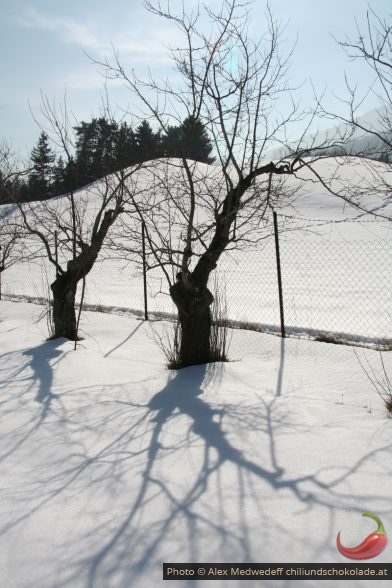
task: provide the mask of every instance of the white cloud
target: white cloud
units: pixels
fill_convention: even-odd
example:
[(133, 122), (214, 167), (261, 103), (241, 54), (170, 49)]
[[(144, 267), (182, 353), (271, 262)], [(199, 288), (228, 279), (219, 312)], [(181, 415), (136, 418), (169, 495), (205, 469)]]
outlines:
[(164, 26), (155, 31), (153, 36), (149, 30), (138, 27), (127, 30), (119, 30), (120, 23), (113, 32), (100, 24), (94, 32), (92, 25), (79, 22), (72, 18), (64, 16), (43, 14), (34, 8), (29, 8), (22, 17), (17, 18), (18, 26), (38, 30), (45, 31), (54, 35), (63, 42), (79, 46), (88, 51), (107, 56), (112, 54), (113, 48), (118, 51), (121, 57), (127, 60), (131, 58), (133, 63), (141, 63), (153, 61), (157, 63), (168, 63), (170, 59), (167, 54), (166, 44), (173, 41), (173, 31)]
[(30, 8), (23, 17), (18, 18), (18, 23), (22, 26), (28, 28), (42, 30), (58, 35), (61, 40), (68, 43), (78, 45), (85, 48), (96, 49), (101, 45), (96, 36), (89, 30), (87, 26), (76, 21), (68, 17), (42, 14), (35, 9)]

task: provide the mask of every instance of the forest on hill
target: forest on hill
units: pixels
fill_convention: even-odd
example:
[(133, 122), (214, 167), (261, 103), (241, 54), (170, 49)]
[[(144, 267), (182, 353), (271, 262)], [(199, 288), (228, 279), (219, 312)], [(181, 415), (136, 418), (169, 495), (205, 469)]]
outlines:
[(15, 198), (21, 202), (43, 200), (79, 189), (109, 174), (142, 162), (165, 157), (171, 158), (182, 157), (205, 163), (213, 163), (215, 158), (211, 156), (212, 143), (202, 123), (190, 116), (177, 126), (169, 126), (166, 133), (159, 131), (155, 132), (147, 120), (143, 120), (135, 129), (125, 121), (119, 122), (102, 117), (94, 118), (89, 122), (82, 121), (74, 128), (76, 140), (73, 153), (68, 155), (66, 160), (51, 148), (49, 137), (43, 130), (30, 156), (28, 175), (19, 177), (16, 186), (13, 178), (12, 190), (7, 189), (7, 182), (0, 181), (0, 204), (10, 203)]

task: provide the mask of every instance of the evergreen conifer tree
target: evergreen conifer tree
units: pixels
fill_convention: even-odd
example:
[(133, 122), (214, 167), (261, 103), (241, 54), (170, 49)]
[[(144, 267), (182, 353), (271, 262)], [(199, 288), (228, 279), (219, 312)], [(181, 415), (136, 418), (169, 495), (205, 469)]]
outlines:
[(137, 150), (138, 148), (135, 135), (130, 125), (125, 122), (123, 122), (118, 128), (116, 136), (114, 157), (115, 159), (115, 167), (116, 171), (126, 168), (136, 163), (138, 159), (137, 154)]
[(115, 153), (116, 137), (118, 129), (118, 124), (114, 121), (110, 121), (102, 117), (98, 119), (93, 119), (93, 126), (94, 148), (92, 156), (92, 174), (94, 179), (97, 179), (106, 175), (114, 171), (115, 165)]
[(169, 126), (166, 133), (161, 137), (161, 156), (171, 158), (178, 158), (184, 155), (186, 156), (183, 144), (181, 138), (181, 126)]
[(66, 184), (65, 180), (66, 176), (66, 172), (64, 163), (63, 159), (60, 154), (57, 160), (56, 164), (54, 165), (53, 172), (53, 176), (52, 191), (53, 195), (59, 195), (63, 194), (67, 191), (65, 183)]
[(81, 187), (114, 171), (116, 164), (116, 158), (115, 153), (118, 130), (118, 123), (102, 118), (93, 118), (91, 122), (82, 122), (74, 128), (77, 136), (76, 147), (76, 155), (77, 187)]
[(154, 132), (147, 120), (145, 120), (137, 127), (135, 135), (137, 147), (137, 163), (155, 159), (160, 156), (160, 147), (159, 134)]
[(79, 125), (74, 128), (76, 135), (76, 143), (75, 170), (76, 176), (74, 179), (74, 189), (85, 185), (91, 182), (95, 179), (93, 175), (93, 169), (95, 145), (94, 128), (94, 119), (90, 122), (86, 122), (82, 121)]
[(210, 156), (213, 147), (206, 130), (200, 121), (191, 116), (186, 118), (180, 126), (170, 126), (165, 134), (162, 138), (162, 155), (168, 157), (183, 157), (197, 161), (211, 164), (216, 159)]
[(210, 156), (213, 146), (205, 128), (199, 120), (189, 115), (184, 121), (180, 129), (180, 140), (187, 158), (197, 161), (210, 164), (216, 159)]
[(32, 170), (29, 176), (29, 196), (30, 200), (44, 200), (51, 196), (51, 190), (53, 171), (53, 163), (55, 159), (55, 155), (49, 145), (49, 139), (45, 132), (41, 132), (37, 145), (32, 151), (30, 159), (32, 163)]

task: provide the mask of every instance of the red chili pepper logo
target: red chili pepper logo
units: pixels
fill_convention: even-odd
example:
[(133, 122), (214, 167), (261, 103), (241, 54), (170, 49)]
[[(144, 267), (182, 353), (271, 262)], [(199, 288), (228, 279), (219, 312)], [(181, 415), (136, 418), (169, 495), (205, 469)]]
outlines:
[(347, 558), (358, 560), (369, 559), (376, 557), (385, 549), (388, 543), (388, 539), (381, 519), (375, 514), (368, 512), (362, 512), (362, 516), (370, 517), (376, 521), (378, 525), (378, 527), (376, 531), (368, 536), (360, 545), (352, 548), (347, 548), (342, 545), (340, 541), (340, 531), (337, 536), (337, 546), (340, 553)]

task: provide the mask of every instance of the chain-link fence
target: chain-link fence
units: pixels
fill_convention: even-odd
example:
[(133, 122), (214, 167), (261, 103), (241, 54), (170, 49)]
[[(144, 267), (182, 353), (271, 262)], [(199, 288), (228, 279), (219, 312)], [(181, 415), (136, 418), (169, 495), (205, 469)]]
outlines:
[[(315, 240), (298, 241), (288, 240), (280, 243), (280, 252), (284, 322), (285, 335), (310, 336), (326, 340), (388, 345), (392, 337), (392, 245), (386, 241), (319, 242)], [(248, 252), (226, 261), (221, 269), (231, 286), (228, 290), (229, 317), (249, 327), (249, 323), (259, 330), (280, 333), (282, 329), (279, 301), (277, 273), (274, 245), (271, 239), (259, 252)]]
[[(317, 234), (313, 231), (288, 230), (286, 225), (279, 238), (281, 289), (279, 298), (276, 239), (271, 235), (249, 250), (227, 252), (222, 255), (216, 273), (218, 282), (226, 292), (228, 318), (233, 326), (286, 335), (310, 337), (326, 341), (367, 345), (383, 349), (392, 347), (392, 242), (387, 239), (380, 239), (368, 232), (366, 239), (342, 238), (341, 230), (338, 238)], [(85, 309), (155, 318), (176, 317), (176, 309), (169, 296), (169, 286), (162, 272), (157, 269), (146, 273), (146, 308), (142, 267), (113, 258), (99, 260), (87, 277), (84, 301)], [(49, 283), (54, 279), (54, 271), (49, 265), (38, 262), (13, 266), (3, 273), (3, 297), (47, 298), (50, 293)]]

